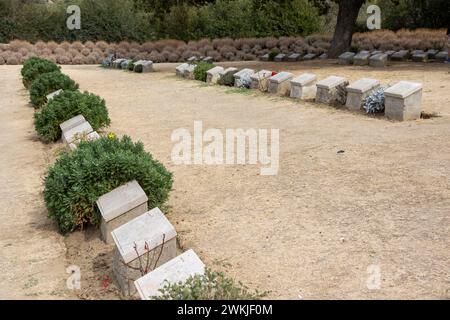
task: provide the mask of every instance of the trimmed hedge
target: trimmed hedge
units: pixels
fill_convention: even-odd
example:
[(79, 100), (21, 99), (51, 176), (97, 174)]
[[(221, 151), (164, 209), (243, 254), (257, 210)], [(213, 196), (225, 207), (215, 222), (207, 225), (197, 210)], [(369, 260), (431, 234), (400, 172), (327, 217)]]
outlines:
[(74, 152), (63, 154), (49, 170), (45, 180), (44, 198), (49, 213), (49, 217), (57, 222), (61, 233), (66, 233), (87, 225), (97, 226), (100, 221), (100, 215), (95, 203), (99, 197), (126, 183), (135, 179), (140, 185), (148, 196), (148, 208), (160, 207), (168, 199), (172, 184), (172, 174), (161, 163), (154, 159), (151, 154), (145, 151), (142, 142), (133, 143), (127, 135), (120, 139), (112, 135), (93, 141), (82, 141)]
[(34, 57), (28, 58), (28, 59), (24, 61), (21, 71), (21, 75), (24, 76), (25, 72), (30, 68), (36, 64), (36, 63), (41, 62), (49, 61), (49, 60), (35, 56)]
[(36, 130), (40, 138), (45, 142), (50, 142), (58, 140), (61, 135), (61, 130), (59, 126), (61, 123), (81, 114), (90, 123), (94, 130), (110, 125), (110, 120), (104, 99), (96, 95), (86, 92), (82, 93), (78, 91), (63, 91), (53, 99), (38, 112), (34, 113), (34, 121)]
[(54, 63), (50, 61), (44, 59), (43, 61), (36, 61), (26, 67), (22, 74), (23, 76), (23, 80), (22, 80), (25, 87), (28, 88), (36, 78), (45, 73), (53, 72), (56, 71), (60, 71), (60, 67), (58, 66)]
[(60, 89), (65, 90), (78, 90), (78, 84), (76, 83), (66, 75), (61, 73), (60, 71), (55, 71), (40, 75), (36, 80), (34, 80), (30, 88), (30, 98), (31, 102), (37, 109), (47, 102), (46, 97), (49, 94)]
[(207, 76), (207, 71), (215, 67), (215, 65), (214, 64), (202, 61), (198, 63), (194, 71), (194, 76), (195, 80), (206, 82)]

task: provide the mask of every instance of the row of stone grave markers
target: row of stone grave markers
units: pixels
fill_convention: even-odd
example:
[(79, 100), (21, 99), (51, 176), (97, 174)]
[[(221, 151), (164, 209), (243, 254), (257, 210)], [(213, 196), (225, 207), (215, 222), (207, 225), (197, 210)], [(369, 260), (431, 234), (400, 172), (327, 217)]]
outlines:
[[(267, 70), (255, 71), (247, 68), (242, 70), (232, 67), (225, 69), (219, 65), (207, 71), (206, 83), (211, 84), (217, 84), (222, 77), (232, 74), (235, 80), (235, 87), (241, 87), (244, 82), (250, 82), (246, 87), (274, 94), (301, 100), (314, 100), (319, 103), (329, 104), (333, 105), (337, 103), (344, 105), (351, 110), (362, 110), (365, 99), (376, 90), (380, 88), (380, 81), (369, 78), (363, 78), (349, 85), (345, 77), (331, 76), (317, 82), (317, 76), (311, 73), (305, 73), (295, 77), (291, 72), (284, 72), (274, 73)], [(398, 121), (415, 120), (421, 117), (422, 84), (408, 81), (401, 81), (384, 90), (385, 100), (385, 116), (389, 119)], [(176, 75), (192, 80), (196, 64), (184, 63), (176, 67)]]
[(144, 300), (149, 300), (161, 294), (159, 290), (169, 283), (183, 282), (191, 276), (205, 274), (205, 265), (192, 249), (177, 256), (177, 233), (175, 229), (158, 207), (148, 211), (148, 197), (137, 181), (132, 181), (107, 193), (99, 198), (96, 203), (101, 215), (101, 222), (100, 227), (102, 238), (106, 243), (115, 245), (112, 268), (115, 279), (123, 295), (133, 297), (139, 296)]
[[(139, 60), (135, 62), (134, 63), (133, 71), (139, 73), (148, 73), (153, 72), (155, 71), (153, 67), (153, 62), (149, 60)], [(109, 65), (111, 68), (118, 69), (128, 70), (128, 66), (132, 61), (133, 60), (120, 58), (121, 59), (116, 59), (112, 61)]]
[[(351, 52), (346, 52), (339, 56), (339, 64), (348, 65), (352, 64), (357, 65), (367, 65), (375, 67), (385, 67), (388, 61), (404, 61), (411, 60), (415, 62), (427, 62), (429, 61), (444, 62), (448, 60), (448, 51), (440, 51), (433, 49), (426, 51), (420, 50), (415, 50), (411, 51), (407, 50), (394, 51), (392, 50), (383, 52), (379, 50), (366, 51), (364, 50), (357, 53)], [(327, 59), (328, 57), (326, 53), (319, 55), (312, 53), (303, 54), (295, 53), (289, 54), (279, 53), (274, 58), (274, 62), (281, 62), (286, 61), (291, 62), (312, 60), (317, 58), (322, 59)], [(269, 61), (270, 54), (266, 54), (260, 57), (260, 61)]]

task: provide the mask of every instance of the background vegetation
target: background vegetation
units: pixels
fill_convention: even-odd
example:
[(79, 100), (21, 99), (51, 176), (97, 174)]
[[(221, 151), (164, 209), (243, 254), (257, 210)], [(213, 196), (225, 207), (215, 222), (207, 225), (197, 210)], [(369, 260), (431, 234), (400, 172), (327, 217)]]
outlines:
[[(17, 38), (31, 42), (44, 41), (96, 41), (119, 42), (123, 40), (142, 42), (161, 39), (176, 39), (185, 41), (206, 38), (237, 38), (260, 37), (303, 36), (319, 32), (331, 32), (334, 27), (337, 10), (336, 1), (326, 0), (150, 0), (55, 0), (51, 4), (44, 0), (0, 0), (0, 43), (6, 43)], [(379, 0), (367, 2), (361, 10), (358, 22), (358, 31), (365, 30), (366, 6), (375, 2), (381, 7), (383, 22), (382, 27), (395, 30), (402, 28), (448, 28), (448, 0)], [(81, 30), (68, 30), (66, 26), (67, 13), (66, 9), (69, 4), (78, 4), (81, 9)]]

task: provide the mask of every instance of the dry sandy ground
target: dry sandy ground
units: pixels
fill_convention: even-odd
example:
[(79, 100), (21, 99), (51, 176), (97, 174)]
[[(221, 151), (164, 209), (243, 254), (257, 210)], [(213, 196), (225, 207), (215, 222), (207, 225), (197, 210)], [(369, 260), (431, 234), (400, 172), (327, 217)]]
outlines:
[[(66, 66), (62, 69), (79, 83), (82, 90), (88, 90), (106, 99), (112, 121), (110, 131), (143, 141), (147, 150), (174, 172), (174, 186), (169, 203), (168, 217), (176, 227), (183, 247), (194, 249), (209, 267), (223, 271), (253, 288), (270, 291), (270, 298), (309, 299), (450, 298), (450, 253), (449, 246), (450, 216), (450, 75), (445, 65), (404, 64), (376, 70), (366, 67), (342, 67), (330, 62), (268, 64), (254, 62), (226, 64), (278, 70), (292, 70), (296, 75), (308, 70), (317, 73), (320, 79), (332, 74), (347, 76), (351, 81), (370, 76), (389, 84), (401, 79), (424, 83), (423, 105), (426, 112), (438, 112), (441, 117), (404, 123), (395, 123), (329, 107), (256, 93), (244, 94), (222, 87), (208, 87), (197, 82), (175, 79), (173, 64), (157, 65), (158, 73), (142, 75), (90, 66)], [(82, 298), (117, 298), (115, 287), (106, 285), (110, 273), (109, 265), (111, 249), (102, 245), (95, 230), (75, 233), (65, 239), (67, 262), (63, 263), (64, 246), (47, 219), (40, 195), (42, 175), (46, 165), (44, 154), (52, 160), (55, 147), (42, 145), (35, 141), (31, 120), (32, 110), (26, 108), (26, 100), (19, 83), (19, 67), (1, 67), (2, 81), (9, 81), (2, 88), (2, 142), (3, 150), (1, 166), (2, 182), (9, 187), (1, 190), (2, 218), (1, 228), (2, 270), (11, 269), (13, 279), (29, 268), (21, 250), (29, 250), (27, 244), (18, 244), (14, 251), (4, 246), (17, 238), (39, 246), (34, 255), (58, 270), (52, 280), (65, 279), (64, 264), (76, 264), (82, 267)], [(194, 120), (202, 120), (204, 128), (280, 129), (280, 170), (277, 176), (260, 176), (258, 165), (209, 166), (176, 166), (171, 161), (171, 133), (178, 128), (192, 129)], [(377, 265), (381, 271), (381, 286), (379, 290), (367, 289), (368, 266)], [(25, 290), (13, 280), (3, 296), (24, 295)], [(31, 218), (38, 226), (25, 226)], [(22, 217), (12, 220), (11, 212)], [(47, 253), (47, 242), (53, 245)]]

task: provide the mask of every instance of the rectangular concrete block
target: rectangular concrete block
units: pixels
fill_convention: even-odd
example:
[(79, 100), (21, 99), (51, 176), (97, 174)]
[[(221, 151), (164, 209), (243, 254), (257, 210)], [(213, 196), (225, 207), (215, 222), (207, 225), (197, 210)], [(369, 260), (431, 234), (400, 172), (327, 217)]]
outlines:
[(198, 57), (196, 56), (191, 56), (191, 57), (187, 59), (187, 62), (191, 64), (193, 64), (198, 61)]
[(318, 82), (317, 85), (316, 101), (320, 103), (331, 103), (337, 100), (338, 91), (338, 87), (347, 85), (346, 79), (343, 77), (335, 76), (331, 76), (327, 78)]
[(265, 54), (261, 56), (260, 59), (262, 61), (269, 61), (269, 54)]
[(346, 107), (351, 110), (359, 110), (362, 108), (364, 99), (380, 86), (380, 82), (378, 80), (370, 78), (362, 78), (355, 82), (350, 84), (346, 89), (348, 94), (347, 93)]
[(92, 127), (89, 123), (89, 122), (85, 121), (67, 130), (62, 132), (62, 138), (65, 143), (70, 144), (88, 134), (94, 131)]
[(286, 60), (287, 58), (286, 54), (281, 53), (277, 55), (276, 55), (274, 59), (275, 62), (281, 62)]
[(103, 240), (108, 244), (113, 243), (111, 232), (113, 230), (127, 222), (148, 211), (148, 206), (147, 204), (148, 198), (144, 191), (141, 187), (138, 182), (134, 180), (107, 193), (99, 198), (96, 203), (101, 215), (101, 222), (100, 227)]
[(300, 59), (306, 61), (315, 59), (317, 55), (312, 53), (309, 53), (307, 54)]
[(235, 82), (235, 87), (241, 87), (242, 85), (242, 79), (248, 78), (249, 80), (251, 76), (251, 75), (255, 73), (255, 72), (253, 69), (245, 68), (241, 70), (234, 74)]
[(269, 78), (272, 77), (272, 71), (265, 70), (261, 70), (261, 71), (255, 73), (251, 75), (251, 89), (257, 89), (261, 91), (265, 92), (268, 90), (268, 86)]
[(140, 68), (142, 68), (142, 69), (141, 73), (145, 73), (154, 72), (153, 66), (153, 62), (149, 60), (140, 60), (134, 64), (134, 72), (139, 72)]
[(113, 68), (115, 68), (120, 69), (121, 67), (121, 63), (127, 60), (125, 59), (120, 58), (113, 61)]
[(69, 147), (72, 151), (76, 149), (81, 141), (93, 141), (99, 139), (100, 139), (100, 135), (95, 131), (92, 132), (81, 138), (76, 140), (73, 142), (69, 144)]
[(60, 124), (60, 128), (62, 132), (66, 131), (81, 124), (86, 121), (83, 115), (78, 115)]
[(175, 229), (158, 207), (144, 213), (113, 230), (111, 234), (116, 246), (114, 251), (113, 270), (114, 276), (121, 290), (124, 295), (134, 295), (136, 292), (134, 282), (151, 271), (176, 257), (177, 253), (177, 249), (176, 238), (177, 234)]
[(58, 90), (53, 92), (46, 96), (46, 101), (48, 102), (57, 96), (64, 91), (61, 89)]
[(319, 59), (323, 60), (328, 59), (328, 57), (327, 53), (324, 53), (320, 55), (319, 58)]
[(417, 52), (412, 55), (412, 60), (415, 62), (428, 62), (428, 54), (424, 52)]
[(401, 121), (415, 120), (420, 118), (422, 110), (421, 108), (422, 90), (422, 84), (412, 82), (402, 81), (385, 90), (385, 113), (386, 117), (392, 120)]
[(291, 84), (290, 82), (293, 78), (293, 74), (288, 72), (281, 72), (269, 78), (269, 83), (268, 92), (274, 94), (282, 95), (285, 96), (289, 96), (290, 94)]
[(187, 68), (189, 65), (188, 63), (184, 63), (176, 67), (176, 75), (180, 77), (184, 77), (184, 72)]
[(194, 72), (197, 65), (193, 64), (189, 64), (187, 68), (184, 71), (184, 77), (187, 79), (193, 80), (194, 78)]
[(354, 56), (354, 65), (362, 66), (364, 65), (368, 65), (369, 63), (369, 59), (371, 55), (369, 51), (362, 51), (360, 52)]
[(384, 53), (380, 53), (375, 55), (374, 55), (369, 58), (369, 65), (373, 67), (387, 67), (388, 55)]
[(189, 250), (154, 270), (136, 281), (135, 284), (137, 290), (142, 300), (150, 300), (154, 297), (160, 296), (161, 294), (159, 290), (164, 288), (167, 284), (183, 282), (192, 276), (203, 275), (205, 271), (205, 265), (195, 253), (193, 250)]
[(302, 55), (298, 53), (294, 53), (292, 54), (287, 57), (287, 61), (291, 62), (295, 62), (300, 60), (301, 56)]
[(397, 52), (393, 54), (392, 53), (391, 60), (394, 61), (404, 61), (408, 59), (410, 55), (410, 54), (408, 50), (401, 50)]
[(208, 63), (213, 63), (214, 60), (213, 57), (209, 56), (205, 57), (201, 60)]
[(316, 88), (317, 75), (309, 73), (305, 73), (291, 80), (291, 88), (290, 97), (293, 98), (302, 100), (309, 99), (314, 99), (316, 95), (317, 87)]
[(427, 54), (429, 59), (434, 60), (436, 56), (439, 52), (439, 51), (434, 49), (430, 49), (426, 52)]
[(217, 84), (217, 82), (220, 77), (220, 73), (224, 71), (224, 68), (220, 66), (217, 66), (207, 71), (207, 75), (206, 82), (209, 84)]
[(233, 75), (239, 71), (239, 69), (232, 67), (230, 67), (225, 69), (221, 72), (219, 72), (219, 78), (218, 82), (222, 77), (229, 75)]
[(442, 51), (438, 53), (435, 56), (435, 60), (439, 62), (444, 62), (448, 60), (448, 51)]
[(353, 60), (355, 55), (355, 53), (351, 52), (346, 52), (342, 54), (338, 57), (339, 59), (339, 64), (342, 65), (349, 65), (353, 64)]

